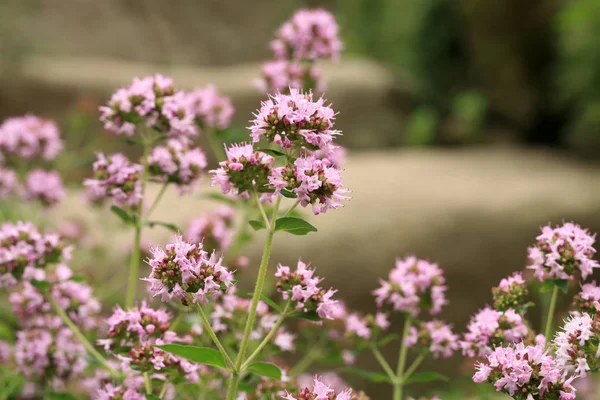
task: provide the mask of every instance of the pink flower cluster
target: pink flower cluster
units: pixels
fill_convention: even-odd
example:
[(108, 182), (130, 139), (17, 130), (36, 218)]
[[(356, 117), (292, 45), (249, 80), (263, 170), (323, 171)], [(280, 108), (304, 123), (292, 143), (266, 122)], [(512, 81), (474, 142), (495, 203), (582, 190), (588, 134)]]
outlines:
[(206, 168), (207, 164), (205, 154), (198, 148), (192, 148), (187, 144), (187, 140), (170, 139), (165, 145), (156, 146), (149, 155), (148, 160), (149, 170), (150, 174), (157, 177), (161, 181), (173, 183), (179, 186), (182, 191), (186, 191), (200, 176), (201, 171)]
[(576, 316), (571, 316), (565, 323), (554, 339), (553, 343), (556, 348), (556, 361), (563, 371), (578, 377), (585, 377), (588, 371), (597, 371), (600, 364), (598, 358), (600, 355), (600, 340), (598, 336), (600, 332), (600, 321), (586, 313)]
[[(50, 291), (52, 297), (78, 327), (84, 330), (90, 330), (96, 326), (96, 319), (101, 309), (100, 303), (93, 295), (91, 287), (85, 283), (69, 280), (65, 280), (52, 284)], [(57, 329), (64, 325), (62, 319), (56, 315), (51, 305), (42, 294), (30, 283), (24, 282), (22, 289), (11, 293), (8, 299), (21, 325), (27, 328), (38, 328)]]
[(197, 129), (194, 122), (195, 114), (190, 110), (188, 98), (183, 91), (175, 91), (172, 79), (157, 74), (139, 79), (135, 78), (129, 87), (119, 89), (115, 92), (106, 106), (100, 107), (101, 119), (106, 129), (120, 135), (133, 136), (137, 125), (143, 125), (158, 132), (175, 136), (192, 136), (197, 134)]
[(202, 242), (203, 246), (206, 251), (210, 251), (214, 250), (222, 253), (226, 252), (231, 244), (235, 232), (234, 225), (235, 209), (228, 206), (221, 206), (213, 211), (202, 215), (191, 220), (185, 237), (187, 241), (194, 243)]
[(502, 279), (498, 287), (493, 288), (492, 291), (494, 303), (494, 309), (500, 311), (504, 311), (511, 309), (522, 312), (526, 308), (528, 292), (526, 284), (522, 277), (521, 273), (514, 273), (512, 276)]
[(330, 386), (322, 382), (321, 377), (315, 377), (313, 382), (312, 389), (306, 387), (298, 393), (293, 395), (288, 393), (281, 398), (285, 400), (353, 400), (355, 397), (351, 389), (344, 390), (336, 394), (336, 391)]
[(271, 48), (274, 54), (277, 59), (311, 60), (322, 59), (332, 59), (337, 60), (342, 47), (342, 43), (339, 38), (338, 30), (339, 30), (335, 17), (329, 12), (323, 9), (303, 9), (295, 12), (291, 19), (285, 22), (278, 30), (276, 34), (277, 38), (271, 42)]
[(50, 206), (59, 203), (65, 196), (65, 191), (60, 174), (55, 171), (46, 171), (39, 169), (37, 169), (30, 172), (27, 176), (25, 184), (25, 190), (24, 197), (28, 200), (39, 200), (43, 205)]
[(452, 356), (455, 351), (459, 349), (459, 339), (458, 335), (454, 334), (450, 325), (438, 320), (420, 322), (418, 327), (412, 326), (405, 342), (406, 347), (416, 347), (419, 351), (431, 353), (434, 358), (448, 358)]
[(220, 95), (214, 85), (209, 85), (204, 88), (198, 88), (188, 93), (187, 96), (188, 107), (195, 116), (196, 124), (202, 129), (207, 129), (224, 130), (228, 128), (235, 111), (230, 98), (225, 96)]
[(154, 371), (168, 370), (180, 373), (187, 379), (194, 382), (199, 380), (198, 374), (200, 366), (165, 352), (154, 346), (181, 341), (175, 332), (169, 330), (171, 315), (164, 310), (150, 308), (144, 303), (139, 307), (127, 310), (117, 307), (107, 321), (108, 327), (108, 338), (98, 340), (98, 344), (103, 345), (108, 352), (113, 352), (122, 363), (122, 368), (134, 374), (129, 368), (137, 370)]
[(262, 102), (261, 107), (256, 114), (250, 129), (253, 142), (258, 142), (263, 138), (270, 142), (274, 142), (284, 148), (298, 147), (305, 146), (313, 150), (325, 148), (332, 144), (334, 137), (342, 133), (333, 129), (335, 118), (335, 112), (331, 107), (325, 104), (326, 100), (321, 97), (314, 102), (312, 93), (305, 93), (296, 89), (291, 89), (289, 95), (280, 93), (270, 96), (268, 100)]
[(545, 352), (543, 346), (539, 345), (533, 346), (525, 346), (522, 342), (513, 346), (497, 347), (487, 358), (487, 362), (477, 364), (478, 372), (472, 377), (476, 383), (487, 382), (492, 383), (498, 391), (504, 392), (516, 399), (530, 400), (546, 398), (557, 398), (561, 400), (574, 400), (576, 391), (571, 385), (573, 378), (565, 378), (555, 360)]
[(143, 170), (141, 165), (132, 163), (121, 153), (114, 154), (108, 157), (101, 153), (97, 153), (97, 161), (93, 164), (94, 176), (92, 179), (86, 179), (83, 185), (87, 188), (90, 199), (94, 201), (100, 201), (108, 197), (112, 198), (116, 205), (123, 206), (137, 207), (142, 199), (142, 186), (141, 177)]
[(5, 199), (19, 191), (19, 183), (16, 175), (14, 171), (10, 169), (4, 167), (0, 165), (0, 199)]
[(387, 314), (379, 312), (374, 315), (363, 316), (357, 313), (349, 314), (345, 319), (346, 336), (354, 339), (375, 340), (380, 334), (388, 329), (390, 325)]
[(595, 242), (595, 235), (591, 235), (588, 231), (573, 223), (565, 223), (554, 228), (549, 225), (542, 228), (542, 234), (537, 237), (537, 243), (528, 249), (528, 254), (533, 264), (527, 268), (534, 270), (534, 274), (541, 282), (545, 279), (572, 279), (578, 270), (584, 280), (593, 273), (593, 269), (600, 267), (597, 261), (592, 258), (596, 251), (593, 246)]
[(322, 76), (320, 69), (312, 65), (296, 61), (280, 60), (272, 60), (264, 63), (262, 67), (262, 77), (256, 80), (255, 84), (258, 89), (266, 93), (283, 92), (293, 89), (313, 88), (317, 93), (324, 93), (326, 89), (326, 83)]
[(593, 282), (584, 284), (581, 286), (581, 290), (574, 298), (574, 306), (578, 312), (584, 312), (593, 315), (597, 313), (597, 310), (595, 306), (595, 302), (600, 302), (600, 286), (597, 285), (595, 281)]
[(335, 312), (337, 307), (337, 301), (332, 299), (336, 291), (331, 289), (327, 290), (320, 287), (321, 278), (314, 276), (314, 269), (309, 269), (304, 262), (299, 261), (296, 270), (292, 271), (290, 267), (279, 264), (275, 274), (277, 291), (281, 293), (284, 300), (290, 300), (293, 306), (297, 311), (305, 313), (316, 313), (321, 319), (334, 319)]
[(405, 259), (397, 259), (395, 268), (389, 274), (388, 280), (380, 280), (381, 287), (373, 291), (376, 298), (376, 303), (380, 307), (386, 303), (392, 305), (394, 310), (407, 313), (416, 316), (423, 312), (428, 312), (432, 315), (438, 314), (447, 302), (445, 295), (446, 287), (443, 272), (436, 264), (412, 256)]
[(144, 392), (144, 379), (142, 375), (126, 378), (122, 385), (115, 386), (111, 383), (107, 383), (97, 388), (97, 389), (93, 394), (93, 400), (146, 400), (146, 396)]
[(14, 223), (6, 223), (0, 226), (0, 287), (14, 286), (19, 280), (46, 280), (45, 268), (49, 265), (57, 265), (70, 261), (72, 248), (63, 244), (57, 234), (41, 234), (36, 227), (29, 222), (18, 222)]
[(41, 328), (33, 328), (24, 330), (18, 332), (14, 352), (17, 370), (30, 380), (40, 380), (40, 385), (50, 384), (55, 390), (64, 388), (66, 384), (81, 377), (87, 365), (85, 348), (74, 336), (69, 328), (61, 328), (54, 332)]
[(0, 127), (0, 152), (16, 156), (23, 159), (30, 159), (39, 156), (46, 160), (54, 159), (62, 149), (63, 145), (57, 125), (53, 121), (30, 115), (22, 117), (8, 118)]
[(325, 212), (329, 209), (337, 209), (341, 207), (343, 201), (349, 199), (347, 195), (348, 189), (343, 187), (340, 170), (333, 167), (327, 158), (320, 160), (310, 156), (305, 158), (297, 158), (293, 165), (289, 165), (273, 169), (272, 175), (269, 179), (270, 183), (276, 187), (276, 193), (280, 193), (283, 189), (295, 194), (300, 204), (305, 207), (311, 205), (313, 213), (317, 215)]
[(175, 300), (181, 301), (183, 305), (188, 305), (189, 301), (188, 294), (192, 296), (191, 301), (195, 303), (207, 303), (210, 297), (226, 292), (233, 284), (233, 273), (221, 265), (223, 258), (218, 258), (214, 252), (209, 258), (201, 243), (193, 244), (184, 241), (181, 236), (176, 236), (176, 243), (168, 244), (165, 249), (156, 247), (151, 250), (152, 256), (147, 262), (152, 268), (151, 275), (143, 280), (150, 282), (149, 292), (154, 296), (160, 295), (162, 301)]
[(245, 198), (249, 197), (249, 191), (264, 191), (269, 183), (269, 177), (272, 172), (272, 166), (275, 161), (273, 157), (264, 153), (259, 151), (255, 151), (251, 144), (234, 144), (226, 149), (227, 160), (219, 162), (220, 168), (209, 171), (213, 176), (212, 181), (212, 185), (220, 185), (223, 193), (227, 194), (231, 192)]
[(505, 312), (497, 311), (489, 307), (485, 307), (472, 317), (467, 327), (467, 331), (460, 342), (463, 355), (471, 358), (478, 357), (485, 357), (493, 352), (494, 347), (514, 343), (520, 342), (526, 339), (531, 339), (532, 334), (525, 324), (521, 315), (511, 309), (506, 310)]

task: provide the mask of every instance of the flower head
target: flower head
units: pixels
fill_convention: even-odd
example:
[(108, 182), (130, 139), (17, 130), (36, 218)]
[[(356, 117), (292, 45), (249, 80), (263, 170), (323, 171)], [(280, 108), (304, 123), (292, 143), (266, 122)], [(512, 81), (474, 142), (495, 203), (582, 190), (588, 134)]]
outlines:
[(184, 191), (192, 185), (199, 177), (202, 170), (206, 167), (207, 163), (205, 155), (199, 148), (191, 148), (183, 140), (171, 139), (164, 145), (158, 146), (153, 149), (148, 158), (149, 170), (150, 174), (157, 177), (161, 181), (173, 183), (179, 186)]
[(351, 400), (355, 399), (352, 389), (347, 389), (337, 393), (332, 387), (324, 383), (321, 378), (322, 377), (315, 377), (312, 385), (312, 389), (306, 387), (298, 392), (297, 394), (293, 395), (288, 392), (283, 396), (281, 398), (285, 400)]
[(228, 269), (221, 265), (223, 258), (218, 258), (214, 252), (209, 257), (207, 252), (203, 250), (202, 244), (192, 244), (183, 240), (181, 236), (177, 236), (175, 243), (169, 244), (163, 249), (157, 246), (151, 250), (152, 256), (147, 262), (152, 268), (151, 275), (143, 280), (150, 282), (149, 290), (154, 296), (161, 295), (162, 302), (174, 299), (180, 301), (186, 306), (189, 302), (189, 296), (192, 296), (191, 301), (195, 303), (206, 303), (211, 296), (226, 292), (233, 284), (233, 274)]
[(478, 371), (472, 378), (477, 383), (488, 382), (493, 384), (497, 391), (502, 391), (514, 398), (524, 399), (543, 398), (557, 398), (561, 400), (571, 400), (575, 398), (575, 390), (571, 385), (572, 378), (567, 379), (554, 358), (545, 352), (542, 345), (527, 346), (522, 343), (496, 348), (487, 358), (487, 362), (479, 363), (477, 367)]
[(416, 316), (423, 312), (428, 312), (432, 315), (438, 314), (447, 302), (445, 296), (446, 286), (442, 270), (435, 264), (412, 256), (405, 259), (397, 259), (395, 268), (390, 272), (388, 280), (380, 280), (381, 287), (373, 291), (379, 308), (386, 303), (391, 304), (396, 311), (406, 312)]
[(215, 250), (224, 253), (230, 247), (235, 231), (234, 226), (235, 209), (228, 206), (222, 206), (209, 213), (206, 213), (197, 218), (191, 220), (185, 237), (188, 241), (196, 243), (202, 242), (203, 248), (209, 251)]
[(148, 76), (141, 79), (135, 78), (129, 87), (119, 89), (113, 95), (107, 105), (99, 108), (102, 114), (100, 119), (104, 124), (104, 128), (118, 135), (134, 136), (136, 126), (140, 124), (171, 136), (190, 136), (198, 134), (194, 122), (194, 115), (189, 106), (186, 95), (182, 92), (174, 89), (172, 79), (157, 74), (153, 76)]
[(314, 269), (309, 269), (304, 262), (299, 261), (296, 270), (292, 271), (288, 266), (279, 265), (276, 272), (277, 284), (276, 282), (277, 291), (281, 293), (284, 300), (290, 300), (295, 309), (301, 312), (308, 313), (316, 313), (321, 319), (334, 319), (335, 311), (337, 307), (337, 301), (332, 299), (336, 291), (332, 289), (326, 290), (320, 287), (321, 278), (314, 276)]
[(318, 159), (311, 156), (305, 158), (301, 157), (296, 159), (293, 165), (275, 168), (272, 175), (269, 179), (271, 184), (275, 186), (277, 192), (281, 192), (281, 190), (286, 190), (296, 196), (301, 205), (305, 207), (311, 205), (313, 213), (317, 215), (325, 212), (329, 209), (337, 209), (341, 207), (343, 201), (349, 199), (348, 193), (348, 189), (343, 187), (340, 170), (332, 166), (328, 159)]
[(37, 169), (30, 172), (27, 176), (24, 188), (24, 197), (29, 200), (38, 200), (43, 204), (47, 206), (51, 206), (60, 202), (65, 196), (65, 191), (60, 174), (56, 171), (46, 171), (39, 169)]
[(264, 191), (269, 182), (269, 177), (272, 172), (273, 157), (264, 153), (259, 151), (255, 151), (251, 144), (234, 144), (226, 149), (227, 160), (219, 162), (220, 168), (209, 171), (213, 176), (212, 181), (212, 185), (220, 185), (222, 190), (225, 194), (232, 192), (243, 197), (249, 196), (248, 190)]
[(556, 347), (556, 360), (561, 369), (567, 373), (572, 374), (578, 377), (585, 377), (588, 371), (596, 371), (600, 365), (598, 358), (600, 351), (598, 334), (600, 331), (600, 321), (586, 313), (576, 316), (571, 316), (566, 320), (564, 325), (557, 334), (553, 342)]
[(225, 96), (220, 95), (214, 85), (209, 85), (204, 88), (198, 88), (186, 94), (188, 106), (195, 116), (195, 121), (200, 128), (206, 128), (210, 129), (223, 130), (229, 127), (235, 111), (230, 98)]
[(485, 357), (492, 353), (494, 347), (519, 342), (525, 340), (534, 341), (531, 337), (533, 333), (528, 329), (523, 320), (522, 316), (512, 309), (509, 309), (503, 312), (495, 310), (489, 307), (485, 307), (472, 317), (467, 327), (467, 331), (460, 342), (463, 355), (471, 358), (478, 357)]
[(0, 127), (0, 151), (12, 155), (28, 160), (33, 158), (39, 156), (46, 160), (54, 159), (62, 149), (63, 145), (57, 125), (53, 121), (44, 119), (33, 115), (29, 115), (22, 117), (8, 118)]
[(587, 313), (591, 315), (595, 315), (598, 311), (595, 305), (597, 301), (600, 302), (600, 286), (597, 285), (595, 281), (593, 282), (584, 284), (581, 286), (581, 290), (574, 298), (573, 304), (577, 312), (583, 313)]
[(16, 175), (14, 171), (10, 169), (4, 167), (0, 165), (0, 199), (5, 199), (10, 196), (18, 192), (19, 188), (19, 183)]
[(89, 192), (90, 196), (93, 200), (99, 201), (110, 196), (116, 205), (123, 206), (137, 207), (142, 199), (142, 188), (141, 175), (143, 169), (141, 165), (132, 163), (122, 154), (118, 153), (107, 157), (101, 153), (97, 153), (97, 160), (94, 164), (94, 178), (85, 180), (84, 184)]
[(271, 48), (276, 58), (283, 59), (309, 60), (324, 59), (332, 59), (337, 60), (342, 47), (342, 43), (339, 37), (338, 30), (339, 29), (334, 16), (329, 12), (323, 9), (303, 9), (297, 11), (294, 15), (279, 28), (276, 34), (277, 38), (271, 42)]
[(458, 335), (453, 333), (450, 325), (438, 320), (422, 322), (416, 327), (411, 327), (406, 343), (406, 347), (414, 347), (428, 352), (432, 354), (434, 358), (446, 358), (451, 357), (454, 352), (459, 348)]
[(361, 342), (375, 340), (384, 332), (389, 328), (390, 324), (387, 314), (379, 312), (376, 314), (363, 316), (357, 313), (353, 313), (346, 316), (345, 321), (346, 336), (351, 339), (358, 342), (360, 347)]
[(523, 311), (528, 307), (527, 300), (528, 292), (526, 284), (522, 277), (521, 273), (514, 273), (512, 276), (502, 279), (498, 287), (493, 288), (492, 291), (494, 302), (494, 309), (501, 311), (505, 311), (511, 308), (518, 311)]
[(537, 237), (537, 243), (528, 249), (528, 254), (533, 264), (527, 268), (534, 270), (534, 274), (541, 282), (545, 279), (572, 279), (578, 270), (584, 280), (593, 273), (593, 269), (600, 267), (597, 261), (592, 258), (596, 251), (593, 246), (595, 242), (595, 235), (590, 235), (587, 230), (573, 223), (565, 223), (554, 228), (549, 225), (542, 228), (542, 234)]
[(277, 93), (261, 103), (261, 107), (256, 114), (250, 129), (253, 142), (257, 142), (264, 137), (267, 141), (274, 142), (284, 148), (297, 147), (306, 147), (312, 150), (325, 147), (331, 144), (335, 136), (340, 135), (342, 132), (333, 129), (335, 118), (335, 112), (331, 107), (325, 104), (325, 99), (320, 98), (314, 102), (312, 93), (304, 93), (297, 89), (291, 88), (289, 94)]
[(267, 93), (284, 92), (291, 88), (295, 89), (314, 88), (317, 93), (325, 93), (326, 85), (321, 73), (320, 69), (312, 65), (307, 65), (301, 62), (284, 60), (272, 60), (264, 63), (262, 67), (262, 77), (256, 81), (256, 86), (262, 91)]

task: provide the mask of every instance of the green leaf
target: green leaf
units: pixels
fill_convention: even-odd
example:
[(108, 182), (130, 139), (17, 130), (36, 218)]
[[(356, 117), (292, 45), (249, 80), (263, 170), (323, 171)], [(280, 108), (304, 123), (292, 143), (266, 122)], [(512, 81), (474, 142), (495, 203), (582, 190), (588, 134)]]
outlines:
[(152, 394), (147, 394), (145, 395), (147, 400), (160, 400), (160, 397), (157, 396)]
[(297, 198), (297, 195), (293, 192), (289, 190), (285, 189), (281, 189), (281, 193), (284, 197), (289, 198)]
[(299, 218), (291, 217), (283, 217), (276, 220), (275, 231), (285, 231), (292, 234), (297, 235), (305, 235), (311, 232), (316, 232), (318, 228), (316, 228), (304, 220)]
[(320, 321), (322, 320), (319, 316), (316, 311), (313, 311), (309, 312), (305, 312), (301, 313), (299, 312), (292, 314), (292, 318), (293, 317), (301, 319), (306, 319), (312, 321)]
[(281, 307), (272, 300), (265, 295), (263, 293), (260, 298), (261, 300), (267, 304), (276, 311), (280, 313), (282, 312), (282, 311)]
[(540, 289), (541, 294), (542, 293), (547, 293), (553, 291), (554, 288), (557, 287), (564, 293), (566, 294), (568, 291), (568, 280), (556, 279), (545, 279)]
[(157, 347), (165, 351), (192, 361), (204, 364), (218, 367), (223, 369), (227, 369), (223, 355), (220, 351), (211, 348), (177, 344), (166, 344), (164, 345), (154, 345)]
[(155, 226), (161, 226), (175, 233), (180, 233), (181, 231), (175, 224), (158, 221), (148, 221), (144, 223), (151, 228)]
[(387, 375), (381, 373), (365, 370), (359, 368), (349, 367), (345, 367), (340, 369), (340, 371), (360, 376), (367, 379), (372, 382), (376, 383), (380, 383), (385, 382), (391, 383), (391, 381)]
[(212, 192), (214, 193), (207, 193), (205, 196), (206, 198), (214, 200), (220, 202), (225, 203), (231, 206), (235, 206), (236, 204), (235, 200), (232, 199), (220, 193)]
[(317, 146), (310, 143), (306, 143), (302, 146), (312, 151), (315, 151), (320, 150), (320, 147)]
[(267, 377), (278, 380), (281, 380), (282, 376), (282, 372), (278, 366), (274, 364), (265, 362), (256, 362), (249, 365), (246, 370), (253, 373), (258, 375)]
[(380, 340), (378, 342), (378, 346), (381, 347), (385, 346), (386, 345), (392, 341), (400, 338), (400, 335), (398, 334), (393, 333), (388, 335), (387, 335)]
[(63, 392), (61, 393), (52, 392), (54, 393), (48, 393), (47, 395), (49, 399), (54, 400), (77, 400), (77, 397), (71, 394)]
[(256, 150), (259, 151), (275, 157), (278, 157), (285, 156), (285, 153), (282, 152), (277, 150), (266, 148), (268, 149), (260, 149)]
[(448, 377), (437, 372), (431, 371), (416, 373), (410, 376), (404, 380), (403, 384), (420, 383), (426, 383), (434, 381), (442, 381), (446, 382), (450, 380)]
[(129, 225), (135, 225), (135, 217), (130, 215), (124, 210), (116, 205), (111, 205), (110, 210), (124, 222)]
[(32, 280), (31, 282), (30, 280), (31, 285), (37, 288), (38, 290), (43, 291), (47, 291), (50, 287), (51, 286), (49, 282), (45, 281)]
[(266, 225), (264, 221), (258, 220), (249, 220), (248, 222), (252, 228), (256, 231), (258, 231), (262, 229), (266, 229)]

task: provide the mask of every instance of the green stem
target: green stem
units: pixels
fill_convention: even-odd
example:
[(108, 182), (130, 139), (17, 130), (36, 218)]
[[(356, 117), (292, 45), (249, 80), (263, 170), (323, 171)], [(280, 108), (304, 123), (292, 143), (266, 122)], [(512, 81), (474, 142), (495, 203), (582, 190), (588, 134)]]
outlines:
[[(275, 230), (275, 222), (282, 197), (278, 197), (274, 207), (271, 223), (268, 225), (269, 229), (260, 265), (252, 300), (241, 343), (239, 352), (236, 359), (234, 372), (240, 371), (245, 358), (249, 342), (249, 338), (254, 326), (259, 301), (262, 294), (267, 272)], [(239, 374), (233, 373), (229, 383), (227, 399), (234, 399), (236, 394), (239, 381)], [(263, 210), (258, 196), (255, 196), (258, 207)]]
[(254, 193), (254, 197), (261, 214), (264, 222), (265, 222), (266, 227), (269, 227), (270, 225), (269, 219), (267, 216), (267, 215), (258, 195), (255, 191)]
[(404, 373), (402, 379), (404, 381), (413, 374), (425, 358), (426, 355), (424, 353), (418, 356), (418, 357)]
[(165, 382), (162, 387), (158, 397), (161, 399), (163, 399), (163, 398), (166, 393), (168, 386), (168, 382)]
[(292, 206), (291, 206), (283, 216), (284, 217), (285, 217), (289, 216), (294, 209), (299, 205), (299, 202), (297, 202)]
[(321, 356), (322, 352), (322, 347), (324, 342), (323, 335), (318, 342), (311, 346), (309, 351), (293, 366), (287, 374), (291, 377), (296, 377), (302, 373), (311, 366), (313, 362)]
[(134, 304), (136, 294), (136, 290), (139, 276), (139, 267), (141, 255), (141, 235), (143, 224), (143, 203), (145, 191), (148, 166), (149, 145), (144, 144), (143, 160), (142, 161), (143, 168), (141, 180), (142, 182), (141, 195), (142, 197), (138, 206), (134, 240), (134, 248), (132, 253), (132, 257), (130, 261), (130, 271), (126, 301), (126, 308), (131, 308)]
[(371, 349), (377, 360), (386, 373), (390, 379), (393, 384), (397, 379), (395, 374), (388, 362), (385, 359), (377, 347), (373, 344), (372, 343), (371, 348)]
[(209, 145), (217, 161), (221, 161), (226, 158), (226, 154), (222, 143), (215, 134), (215, 130), (211, 128), (205, 127), (204, 131), (209, 142)]
[(221, 343), (213, 330), (207, 317), (200, 305), (197, 302), (195, 305), (198, 312), (200, 316), (206, 330), (213, 341), (231, 368), (234, 368), (234, 363), (224, 347)]
[(57, 304), (55, 300), (49, 292), (46, 297), (49, 301), (57, 314), (63, 321), (65, 324), (73, 333), (91, 355), (114, 377), (119, 377), (119, 373), (111, 367), (107, 361), (96, 349), (87, 339), (79, 329), (73, 322), (61, 307)]
[(262, 341), (254, 351), (245, 361), (241, 367), (241, 370), (244, 371), (255, 357), (259, 355), (260, 352), (264, 347), (269, 342), (283, 322), (287, 316), (287, 312), (290, 305), (290, 300), (286, 304), (284, 309), (280, 315), (278, 319), (274, 325)]
[(400, 355), (399, 356), (396, 375), (397, 379), (396, 383), (394, 385), (394, 391), (393, 400), (402, 400), (403, 388), (403, 384), (404, 370), (406, 362), (407, 352), (408, 348), (405, 344), (407, 336), (409, 334), (412, 322), (412, 318), (409, 316), (407, 316), (404, 325), (401, 343)]
[(146, 213), (145, 217), (144, 215), (144, 220), (147, 221), (159, 203), (165, 193), (168, 186), (168, 182), (165, 182), (162, 186), (159, 192), (155, 198), (151, 206)]
[(236, 400), (237, 390), (239, 383), (240, 378), (239, 373), (235, 372), (232, 372), (229, 382), (226, 400)]
[(552, 294), (550, 306), (548, 311), (548, 315), (546, 320), (545, 337), (545, 343), (546, 341), (545, 347), (547, 348), (549, 344), (552, 328), (553, 319), (556, 307), (559, 287), (558, 286), (554, 286)]
[(144, 375), (144, 382), (146, 394), (152, 394), (152, 386), (150, 378), (148, 372), (144, 372), (143, 377)]

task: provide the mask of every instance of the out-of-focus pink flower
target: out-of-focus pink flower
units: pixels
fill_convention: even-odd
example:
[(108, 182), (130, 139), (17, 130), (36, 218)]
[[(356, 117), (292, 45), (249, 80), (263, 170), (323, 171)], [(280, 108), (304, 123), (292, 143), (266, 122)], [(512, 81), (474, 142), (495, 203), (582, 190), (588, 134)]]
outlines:
[(0, 199), (5, 199), (19, 191), (19, 183), (16, 175), (14, 171), (10, 169), (4, 167), (0, 165)]
[(30, 172), (27, 176), (24, 188), (24, 197), (29, 200), (37, 200), (47, 206), (55, 205), (61, 201), (65, 196), (65, 191), (60, 174), (56, 171), (46, 171), (39, 169), (37, 169)]
[(291, 88), (296, 89), (313, 89), (318, 93), (324, 93), (326, 89), (326, 83), (322, 76), (320, 69), (313, 65), (304, 64), (296, 61), (278, 60), (272, 60), (264, 63), (262, 67), (262, 77), (256, 80), (255, 84), (258, 89), (265, 93), (286, 92)]
[(54, 159), (62, 149), (63, 145), (57, 125), (53, 121), (30, 115), (22, 117), (8, 118), (0, 127), (0, 151), (25, 159), (31, 159), (40, 155), (43, 159), (49, 160)]
[(214, 250), (222, 253), (226, 252), (231, 244), (235, 232), (234, 225), (235, 208), (227, 206), (223, 206), (204, 214), (197, 218), (191, 219), (185, 238), (190, 242), (197, 243), (202, 242), (203, 246), (206, 251), (210, 251)]
[(195, 120), (201, 129), (204, 128), (220, 130), (225, 130), (230, 126), (235, 110), (229, 97), (221, 96), (214, 85), (209, 85), (204, 88), (198, 88), (186, 94), (187, 97), (188, 107), (195, 116)]
[(325, 400), (329, 399), (344, 400), (353, 400), (353, 393), (352, 389), (346, 389), (336, 394), (336, 391), (330, 386), (322, 381), (322, 378), (317, 376), (314, 379), (312, 383), (312, 389), (306, 387), (298, 392), (297, 394), (293, 395), (288, 392), (282, 398), (286, 400), (301, 400), (306, 399)]
[(107, 157), (101, 153), (97, 153), (97, 160), (94, 164), (94, 178), (85, 180), (84, 183), (91, 201), (100, 201), (105, 198), (112, 198), (116, 205), (123, 206), (137, 207), (142, 199), (142, 188), (141, 175), (143, 169), (141, 165), (132, 163), (122, 154), (118, 153)]
[(198, 179), (202, 170), (206, 168), (207, 163), (205, 155), (199, 148), (192, 148), (183, 141), (175, 139), (171, 139), (166, 144), (155, 147), (150, 154), (148, 158), (149, 170), (150, 174), (162, 181), (176, 184), (183, 193), (191, 191), (194, 184)]
[(453, 333), (450, 325), (438, 320), (422, 322), (417, 327), (412, 326), (405, 343), (406, 347), (414, 347), (422, 351), (429, 352), (435, 358), (446, 358), (451, 357), (454, 352), (459, 348), (458, 335)]

